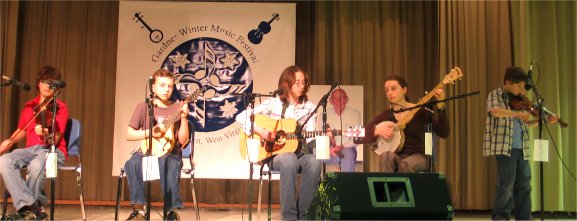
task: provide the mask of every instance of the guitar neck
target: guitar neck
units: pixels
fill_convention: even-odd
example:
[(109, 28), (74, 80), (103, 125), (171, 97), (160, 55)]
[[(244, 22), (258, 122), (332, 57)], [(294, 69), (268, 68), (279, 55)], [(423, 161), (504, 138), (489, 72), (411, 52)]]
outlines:
[[(311, 138), (313, 137), (326, 135), (327, 134), (322, 131), (303, 131), (302, 134), (304, 138)], [(287, 139), (296, 139), (298, 138), (298, 134), (294, 132), (288, 132), (287, 134), (286, 132)], [(342, 131), (340, 130), (331, 130), (331, 131), (334, 136), (338, 136), (342, 135)]]
[(171, 116), (168, 120), (165, 121), (164, 125), (164, 129), (167, 129), (171, 127), (179, 118), (181, 113), (180, 112), (180, 111), (184, 105), (186, 105), (193, 100), (195, 100), (199, 93), (200, 93), (200, 89), (198, 89), (195, 91), (190, 93), (184, 100), (184, 101), (179, 107)]
[[(438, 84), (434, 88), (417, 102), (415, 106), (421, 105), (426, 103), (434, 96), (434, 92), (438, 89), (443, 89), (444, 85), (442, 82)], [(402, 119), (398, 121), (397, 125), (402, 129), (403, 129), (418, 111), (421, 108), (417, 108), (409, 111), (408, 112)]]
[(444, 86), (445, 85), (441, 82), (434, 88), (416, 103), (417, 105), (421, 105), (429, 101), (434, 95), (434, 91), (438, 89), (442, 89)]
[(180, 114), (180, 110), (182, 107), (182, 105), (179, 105), (178, 111), (177, 109), (167, 120), (166, 119), (163, 125), (165, 130), (171, 127), (179, 118)]

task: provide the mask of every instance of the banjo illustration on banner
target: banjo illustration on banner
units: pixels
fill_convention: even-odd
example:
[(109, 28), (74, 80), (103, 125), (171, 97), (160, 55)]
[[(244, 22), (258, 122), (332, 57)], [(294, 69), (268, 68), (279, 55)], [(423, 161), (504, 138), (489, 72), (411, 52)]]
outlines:
[(142, 12), (135, 13), (133, 20), (136, 20), (136, 22), (140, 22), (143, 26), (140, 27), (142, 28), (146, 27), (146, 29), (150, 32), (149, 36), (150, 40), (154, 43), (158, 43), (162, 41), (163, 37), (163, 32), (158, 29), (152, 29), (143, 19), (143, 15), (140, 13)]

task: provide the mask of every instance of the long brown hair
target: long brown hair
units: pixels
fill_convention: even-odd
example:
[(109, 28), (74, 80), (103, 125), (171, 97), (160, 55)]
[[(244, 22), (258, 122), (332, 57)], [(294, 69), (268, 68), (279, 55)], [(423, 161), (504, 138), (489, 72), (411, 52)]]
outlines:
[(41, 67), (37, 74), (36, 83), (36, 87), (38, 90), (38, 85), (41, 81), (46, 80), (61, 80), (61, 74), (60, 70), (54, 67), (49, 65), (46, 65)]
[(307, 93), (310, 88), (310, 84), (308, 75), (299, 67), (294, 65), (288, 67), (284, 69), (279, 79), (278, 85), (278, 89), (282, 89), (282, 93), (279, 96), (282, 102), (287, 103), (288, 101), (289, 92), (291, 88), (296, 82), (296, 73), (299, 72), (303, 73), (305, 80), (305, 85), (303, 93), (298, 99), (299, 103), (306, 102), (308, 99)]

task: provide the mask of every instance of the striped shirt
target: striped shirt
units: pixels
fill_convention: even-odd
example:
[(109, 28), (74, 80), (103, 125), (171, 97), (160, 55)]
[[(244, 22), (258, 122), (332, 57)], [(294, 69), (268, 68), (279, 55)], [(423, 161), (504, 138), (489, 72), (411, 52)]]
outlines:
[[(490, 112), (490, 110), (497, 107), (502, 108), (507, 110), (511, 110), (508, 104), (509, 102), (509, 98), (506, 92), (501, 87), (489, 93), (487, 100), (487, 112), (485, 132), (484, 137), (483, 156), (500, 155), (505, 155), (510, 156), (513, 141), (514, 129), (514, 118), (510, 117), (499, 117), (493, 116)], [(528, 129), (526, 124), (522, 124), (522, 134), (524, 159), (530, 159), (530, 151)]]

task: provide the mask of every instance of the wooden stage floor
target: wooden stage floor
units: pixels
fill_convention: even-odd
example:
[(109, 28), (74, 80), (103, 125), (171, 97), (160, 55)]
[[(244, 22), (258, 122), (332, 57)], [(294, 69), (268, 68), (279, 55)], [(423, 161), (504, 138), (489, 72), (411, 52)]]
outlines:
[[(201, 220), (249, 220), (247, 205), (237, 204), (202, 204), (201, 202), (199, 211)], [(114, 220), (115, 212), (114, 202), (103, 202), (87, 202), (86, 211), (87, 220)], [(80, 206), (77, 201), (57, 201), (55, 208), (55, 220), (82, 220), (82, 216)], [(456, 211), (453, 218), (455, 220), (490, 220), (490, 211)], [(186, 202), (184, 208), (177, 211), (182, 220), (196, 220), (196, 214), (191, 202)], [(553, 214), (546, 211), (545, 220), (575, 220), (575, 213), (558, 212)], [(162, 220), (162, 204), (155, 202), (151, 211), (151, 220)], [(120, 207), (118, 219), (125, 220), (133, 210), (128, 206), (128, 202), (122, 202)], [(265, 203), (260, 216), (260, 219), (255, 204), (254, 207), (251, 220), (267, 220), (267, 211)], [(280, 206), (276, 203), (272, 207), (271, 220), (280, 220)], [(539, 212), (533, 212), (534, 220), (539, 220)], [(10, 203), (8, 214), (12, 213), (14, 210)], [(45, 207), (45, 211), (49, 213), (49, 207)]]

